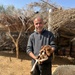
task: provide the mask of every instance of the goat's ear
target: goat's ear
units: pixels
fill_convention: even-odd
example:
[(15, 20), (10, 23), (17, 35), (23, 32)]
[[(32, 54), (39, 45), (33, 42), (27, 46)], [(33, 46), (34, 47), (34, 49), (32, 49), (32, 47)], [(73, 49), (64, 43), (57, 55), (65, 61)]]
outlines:
[(51, 54), (50, 50), (51, 49), (47, 50), (46, 51), (47, 56), (50, 56)]
[(47, 46), (46, 49), (46, 53), (49, 57), (51, 54), (51, 46)]
[(40, 54), (41, 53), (42, 53), (43, 50), (44, 52), (44, 46), (41, 46)]
[(43, 47), (45, 46), (41, 46), (41, 50)]

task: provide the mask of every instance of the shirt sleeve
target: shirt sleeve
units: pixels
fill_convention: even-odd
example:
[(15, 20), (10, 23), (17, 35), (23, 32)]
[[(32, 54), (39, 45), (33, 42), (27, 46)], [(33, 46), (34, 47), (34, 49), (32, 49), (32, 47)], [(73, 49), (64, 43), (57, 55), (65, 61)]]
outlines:
[(56, 48), (55, 42), (55, 38), (53, 34), (52, 34), (50, 38), (50, 45), (55, 48)]
[(30, 34), (27, 45), (27, 50), (25, 51), (29, 54), (31, 52), (33, 52), (33, 45), (32, 40), (32, 36)]

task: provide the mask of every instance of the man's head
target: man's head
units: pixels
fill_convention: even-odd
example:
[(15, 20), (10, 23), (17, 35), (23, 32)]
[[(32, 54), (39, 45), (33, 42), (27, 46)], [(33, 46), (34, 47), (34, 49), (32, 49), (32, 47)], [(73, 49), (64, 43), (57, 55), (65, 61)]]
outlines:
[(41, 31), (42, 31), (44, 26), (43, 19), (43, 18), (39, 16), (35, 18), (34, 21), (35, 30), (39, 33), (41, 33)]

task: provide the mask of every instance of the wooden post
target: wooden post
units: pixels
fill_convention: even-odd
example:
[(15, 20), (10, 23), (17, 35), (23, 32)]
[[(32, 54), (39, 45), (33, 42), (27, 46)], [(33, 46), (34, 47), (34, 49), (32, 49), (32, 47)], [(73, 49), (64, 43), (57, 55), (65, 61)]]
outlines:
[(49, 9), (49, 13), (48, 20), (48, 30), (51, 31), (52, 31), (51, 22), (51, 15), (52, 9)]
[(53, 11), (53, 9), (49, 9), (49, 13), (48, 20), (48, 30), (51, 31), (55, 36), (55, 31), (54, 33), (52, 26), (51, 25), (52, 17), (51, 19), (51, 14)]

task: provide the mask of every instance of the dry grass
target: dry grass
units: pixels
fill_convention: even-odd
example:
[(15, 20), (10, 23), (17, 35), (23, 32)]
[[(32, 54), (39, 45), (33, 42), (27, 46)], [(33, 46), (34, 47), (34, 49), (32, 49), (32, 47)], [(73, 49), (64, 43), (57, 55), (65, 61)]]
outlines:
[[(0, 75), (30, 75), (31, 63), (31, 59), (27, 54), (23, 52), (24, 53), (20, 53), (20, 56), (18, 60), (15, 56), (15, 54), (7, 52), (0, 52)], [(56, 56), (54, 60), (53, 59), (52, 72), (56, 69), (56, 68), (58, 65), (67, 64), (73, 64), (66, 58)]]

